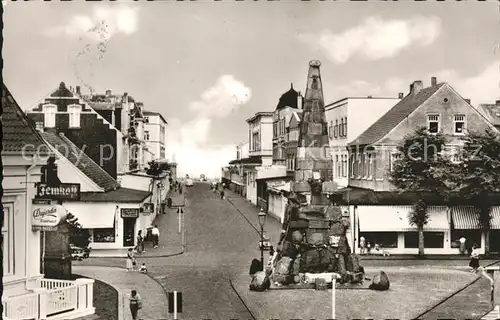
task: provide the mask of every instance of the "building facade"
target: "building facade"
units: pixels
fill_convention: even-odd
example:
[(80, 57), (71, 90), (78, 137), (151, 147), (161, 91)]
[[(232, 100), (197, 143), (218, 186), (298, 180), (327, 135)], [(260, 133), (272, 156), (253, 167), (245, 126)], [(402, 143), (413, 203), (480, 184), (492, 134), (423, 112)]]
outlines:
[[(425, 127), (431, 133), (441, 132), (448, 138), (447, 150), (452, 161), (460, 161), (459, 149), (462, 143), (462, 138), (468, 130), (483, 132), (487, 129), (495, 130), (494, 126), (470, 104), (469, 100), (462, 98), (448, 83), (437, 83), (437, 79), (433, 77), (429, 87), (424, 88), (422, 81), (416, 81), (410, 85), (410, 91), (405, 97), (361, 134), (356, 140), (348, 144), (350, 165), (349, 172), (349, 188), (370, 190), (376, 193), (395, 193), (396, 189), (389, 180), (389, 174), (399, 156), (396, 147), (405, 136), (414, 132), (416, 128)], [(370, 242), (382, 244), (395, 253), (416, 253), (418, 242), (416, 227), (408, 225), (408, 216), (412, 203), (404, 205), (370, 205), (366, 203), (357, 206), (354, 212), (359, 233), (356, 239), (362, 236)], [(477, 223), (476, 213), (469, 207), (457, 207), (435, 206), (429, 209), (430, 221), (424, 228), (426, 252), (440, 254), (458, 253), (457, 240), (465, 234), (471, 246), (474, 242), (484, 253), (484, 237)], [(492, 219), (491, 244), (495, 243), (494, 239), (500, 235), (500, 212), (497, 207), (492, 207)], [(499, 249), (492, 246), (492, 251)]]
[[(64, 222), (67, 213), (58, 205), (44, 205), (32, 204), (36, 194), (35, 183), (41, 181), (41, 170), (48, 157), (46, 146), (42, 138), (30, 124), (28, 119), (19, 107), (5, 85), (3, 85), (2, 105), (3, 109), (2, 116), (3, 133), (2, 140), (3, 187), (2, 202), (4, 219), (2, 228), (3, 244), (3, 294), (2, 299), (3, 309), (2, 318), (7, 320), (12, 319), (71, 319), (95, 313), (92, 297), (93, 289), (93, 279), (79, 279), (74, 281), (45, 278), (42, 269), (41, 229), (50, 227), (54, 229)], [(53, 215), (49, 223), (41, 221), (37, 210), (50, 210)], [(43, 231), (48, 233), (57, 231)], [(81, 296), (76, 295), (81, 292)]]
[(144, 138), (147, 148), (151, 152), (147, 154), (150, 156), (147, 160), (146, 158), (146, 163), (153, 160), (159, 161), (160, 160), (165, 160), (167, 157), (166, 145), (167, 137), (166, 135), (168, 123), (165, 119), (161, 114), (157, 112), (147, 111), (143, 111), (145, 127)]
[[(367, 96), (369, 97), (347, 97), (330, 104), (325, 107), (326, 115), (329, 126), (328, 130), (333, 163), (333, 181), (339, 185), (344, 187), (348, 185), (349, 157), (347, 148), (347, 144), (354, 141), (363, 132), (398, 102), (398, 98), (386, 98)], [(348, 125), (348, 119), (354, 120)], [(400, 94), (399, 99), (404, 95)]]

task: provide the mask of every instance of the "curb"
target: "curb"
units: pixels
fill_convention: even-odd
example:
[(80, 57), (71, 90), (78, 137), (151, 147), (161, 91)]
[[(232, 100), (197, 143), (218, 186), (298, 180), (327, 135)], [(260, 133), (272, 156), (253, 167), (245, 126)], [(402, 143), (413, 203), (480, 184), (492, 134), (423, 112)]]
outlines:
[[(453, 297), (471, 286), (483, 278), (479, 274), (476, 279), (473, 280), (460, 289), (451, 294), (447, 297), (443, 299), (430, 308), (418, 315), (415, 319), (419, 319), (420, 318), (431, 311), (447, 301)], [(500, 260), (497, 260), (485, 266), (487, 267), (496, 264), (500, 262)], [(486, 315), (487, 314), (492, 311), (490, 310)]]
[(250, 315), (253, 320), (257, 320), (257, 319), (251, 311), (245, 302), (236, 289), (233, 284), (232, 280), (231, 279), (227, 280), (229, 281), (231, 287), (235, 293), (238, 297), (241, 302), (244, 306), (247, 311)]

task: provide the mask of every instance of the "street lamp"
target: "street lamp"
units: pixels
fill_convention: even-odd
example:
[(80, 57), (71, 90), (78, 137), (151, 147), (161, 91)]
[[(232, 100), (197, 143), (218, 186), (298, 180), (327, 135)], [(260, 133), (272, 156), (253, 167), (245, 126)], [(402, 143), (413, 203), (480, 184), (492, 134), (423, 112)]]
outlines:
[(262, 271), (264, 271), (264, 227), (266, 220), (266, 213), (261, 209), (258, 215), (258, 219), (261, 230), (260, 234), (261, 236), (260, 244), (261, 258)]

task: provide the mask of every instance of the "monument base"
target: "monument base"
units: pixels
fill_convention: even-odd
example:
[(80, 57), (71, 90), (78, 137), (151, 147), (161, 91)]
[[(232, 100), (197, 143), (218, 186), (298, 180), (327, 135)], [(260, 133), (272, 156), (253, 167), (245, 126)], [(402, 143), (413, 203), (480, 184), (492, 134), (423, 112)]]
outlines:
[(56, 255), (52, 254), (53, 255), (46, 255), (44, 258), (44, 274), (46, 278), (65, 280), (71, 280), (72, 276), (72, 259), (71, 255), (67, 254)]

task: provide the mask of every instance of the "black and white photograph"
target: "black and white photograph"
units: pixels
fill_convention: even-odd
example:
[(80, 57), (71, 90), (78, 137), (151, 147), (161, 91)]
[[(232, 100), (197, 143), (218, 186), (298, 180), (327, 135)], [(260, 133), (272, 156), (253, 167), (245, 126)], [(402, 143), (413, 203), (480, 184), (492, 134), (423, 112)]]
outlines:
[(160, 320), (232, 319), (251, 320), (290, 319), (500, 319), (500, 5), (492, 1), (261, 1), (213, 0), (185, 1), (20, 1), (2, 0), (2, 100), (1, 117), (2, 215), (2, 320)]

